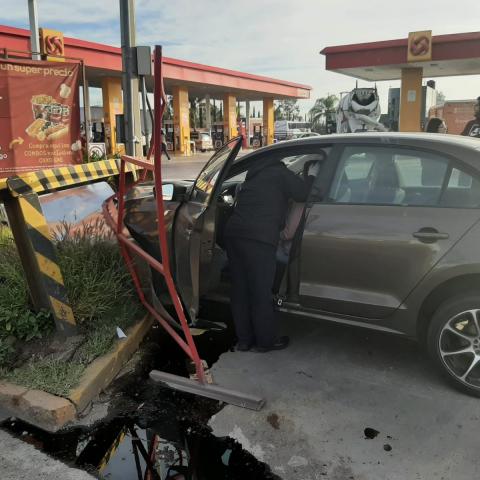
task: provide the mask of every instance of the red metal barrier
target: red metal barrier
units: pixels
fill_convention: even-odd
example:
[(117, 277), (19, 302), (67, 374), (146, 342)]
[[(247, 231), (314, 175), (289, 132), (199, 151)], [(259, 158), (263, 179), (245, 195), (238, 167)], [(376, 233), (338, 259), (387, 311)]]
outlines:
[[(161, 121), (167, 102), (164, 90), (162, 68), (162, 50), (161, 46), (156, 46), (154, 53), (154, 131), (153, 144), (154, 162), (149, 161), (152, 149), (150, 149), (147, 160), (140, 159), (128, 156), (122, 156), (121, 161), (118, 193), (104, 203), (103, 211), (106, 221), (116, 234), (122, 254), (132, 278), (138, 295), (141, 302), (149, 312), (162, 326), (193, 361), (195, 366), (197, 377), (201, 384), (206, 384), (206, 378), (204, 369), (189, 328), (182, 304), (174, 283), (170, 266), (170, 258), (167, 239), (167, 233), (163, 215), (164, 207), (162, 192), (161, 157)], [(127, 191), (125, 175), (126, 171), (125, 166), (127, 162), (141, 167), (143, 171), (139, 181), (143, 181), (148, 171), (153, 172), (154, 179), (157, 216), (158, 235), (162, 261), (160, 262), (150, 255), (139, 246), (126, 234), (123, 221), (125, 208), (125, 195)], [(154, 269), (164, 276), (168, 289), (171, 298), (184, 335), (183, 339), (147, 300), (141, 287), (139, 276), (132, 258), (133, 252), (142, 258)], [(115, 202), (119, 205), (116, 209)]]

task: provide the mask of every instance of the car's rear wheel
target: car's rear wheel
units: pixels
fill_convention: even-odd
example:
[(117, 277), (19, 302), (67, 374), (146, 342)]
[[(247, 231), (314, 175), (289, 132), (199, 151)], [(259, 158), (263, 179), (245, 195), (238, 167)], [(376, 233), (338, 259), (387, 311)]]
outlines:
[(454, 385), (468, 393), (480, 397), (480, 295), (470, 294), (450, 299), (441, 304), (434, 314), (430, 323), (427, 337), (429, 353)]

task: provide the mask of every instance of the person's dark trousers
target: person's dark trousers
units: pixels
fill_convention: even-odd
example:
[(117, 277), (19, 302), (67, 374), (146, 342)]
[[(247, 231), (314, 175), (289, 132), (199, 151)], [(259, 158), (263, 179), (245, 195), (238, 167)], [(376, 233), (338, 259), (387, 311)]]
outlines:
[(167, 149), (167, 145), (164, 143), (162, 143), (162, 152), (166, 155), (168, 160), (171, 160), (171, 157), (170, 157)]
[(231, 307), (237, 336), (239, 343), (264, 347), (270, 347), (278, 338), (278, 329), (272, 296), (272, 289), (276, 268), (276, 247), (270, 244), (244, 238), (226, 237), (226, 246), (232, 280), (231, 299)]

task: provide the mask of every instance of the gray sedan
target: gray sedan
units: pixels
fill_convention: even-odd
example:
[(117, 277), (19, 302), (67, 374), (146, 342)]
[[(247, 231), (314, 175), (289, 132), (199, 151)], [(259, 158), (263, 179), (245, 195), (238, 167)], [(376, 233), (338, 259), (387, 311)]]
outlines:
[[(280, 143), (237, 158), (241, 139), (234, 139), (216, 152), (195, 181), (166, 183), (164, 187), (175, 281), (192, 322), (196, 320), (201, 302), (205, 299), (228, 301), (229, 283), (228, 265), (223, 248), (223, 228), (235, 204), (235, 197), (251, 165), (273, 157), (299, 175), (305, 175), (315, 163), (318, 171), (307, 204), (291, 206), (297, 219), (286, 218), (288, 235), (283, 234), (279, 250), (278, 274), (273, 293), (279, 308), (299, 317), (307, 316), (416, 338), (423, 344), (448, 379), (465, 391), (480, 397), (480, 140), (450, 135), (374, 133), (314, 137)], [(155, 233), (155, 211), (151, 184), (131, 190), (127, 202), (126, 224), (134, 238), (158, 257)], [(162, 293), (161, 279), (154, 280), (158, 296)]]

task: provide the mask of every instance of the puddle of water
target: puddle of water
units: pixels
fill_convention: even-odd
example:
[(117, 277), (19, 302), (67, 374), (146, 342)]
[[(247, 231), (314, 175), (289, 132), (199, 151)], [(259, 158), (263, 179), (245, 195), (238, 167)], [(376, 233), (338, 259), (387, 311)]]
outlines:
[[(76, 429), (55, 434), (49, 434), (18, 421), (8, 421), (2, 425), (6, 429), (45, 452), (65, 462), (111, 480), (142, 480), (147, 477), (153, 480), (169, 480), (262, 479), (278, 479), (265, 464), (259, 462), (231, 438), (215, 438), (204, 424), (195, 422), (188, 412), (178, 407), (178, 396), (174, 404), (168, 410), (156, 411), (151, 404), (145, 412), (141, 412), (134, 418), (128, 419), (117, 417), (90, 430)], [(182, 399), (194, 404), (194, 398)], [(168, 391), (163, 391), (164, 396), (168, 396)]]
[[(217, 480), (251, 480), (278, 479), (265, 464), (259, 462), (232, 438), (215, 438), (207, 425), (208, 419), (223, 407), (219, 402), (163, 388), (148, 379), (148, 372), (154, 368), (182, 375), (187, 373), (185, 357), (177, 345), (156, 327), (143, 346), (147, 352), (142, 361), (138, 371), (123, 377), (116, 382), (112, 394), (113, 401), (107, 419), (90, 428), (75, 428), (53, 434), (47, 433), (19, 421), (7, 421), (1, 426), (47, 453), (67, 463), (84, 469), (108, 480)], [(195, 338), (201, 356), (211, 366), (221, 354), (231, 348), (233, 341), (233, 333), (230, 326), (225, 332), (208, 332)], [(207, 318), (214, 321), (224, 321), (228, 312), (219, 307)]]

